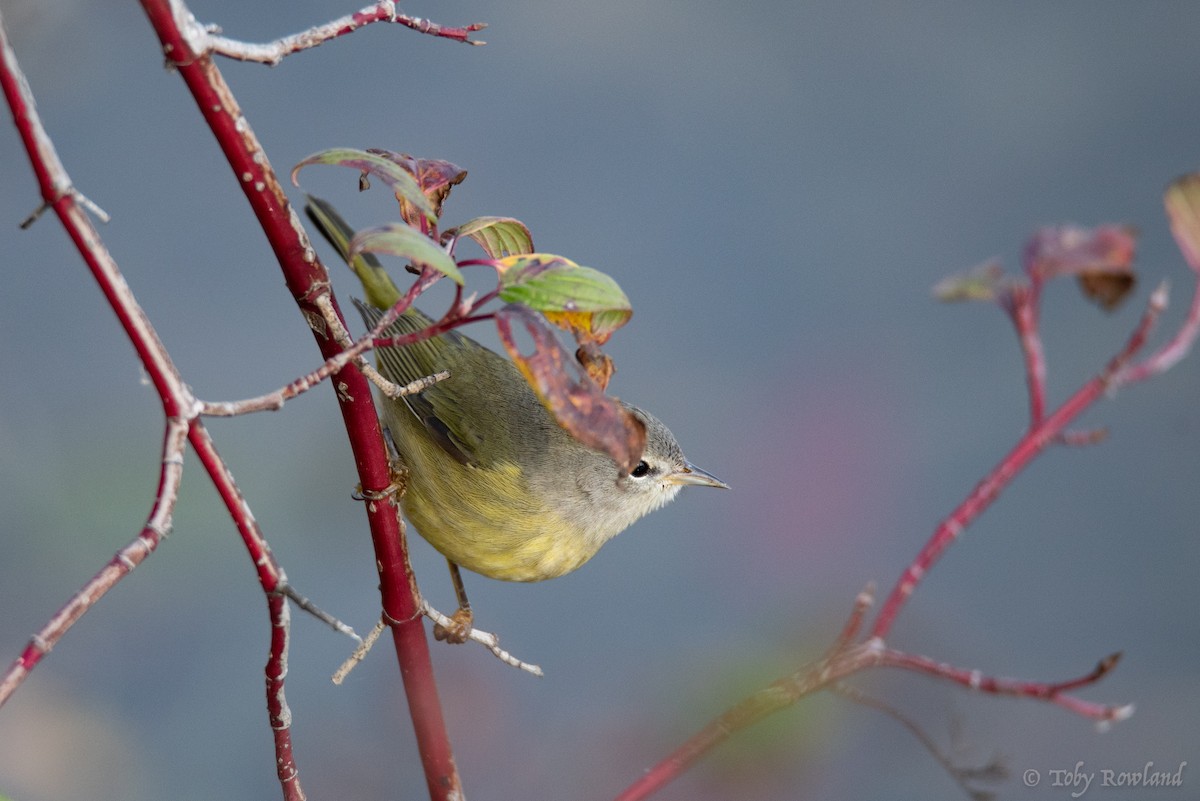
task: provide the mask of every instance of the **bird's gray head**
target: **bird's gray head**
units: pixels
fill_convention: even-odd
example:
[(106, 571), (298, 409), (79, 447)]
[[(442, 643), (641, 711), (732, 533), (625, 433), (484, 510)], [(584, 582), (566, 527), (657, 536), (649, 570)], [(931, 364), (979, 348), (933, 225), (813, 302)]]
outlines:
[(726, 484), (712, 475), (688, 462), (672, 432), (656, 417), (633, 406), (625, 407), (646, 426), (646, 444), (640, 461), (629, 474), (616, 476), (616, 494), (615, 503), (621, 507), (625, 526), (671, 501), (683, 486), (689, 485), (727, 488)]
[(562, 464), (552, 475), (539, 476), (545, 496), (552, 497), (551, 506), (561, 513), (575, 531), (589, 539), (595, 549), (643, 516), (670, 502), (684, 485), (727, 487), (723, 482), (688, 462), (673, 434), (661, 421), (641, 409), (622, 404), (646, 426), (646, 444), (640, 461), (631, 472), (623, 475), (611, 458), (580, 444), (571, 451), (576, 461), (572, 468)]

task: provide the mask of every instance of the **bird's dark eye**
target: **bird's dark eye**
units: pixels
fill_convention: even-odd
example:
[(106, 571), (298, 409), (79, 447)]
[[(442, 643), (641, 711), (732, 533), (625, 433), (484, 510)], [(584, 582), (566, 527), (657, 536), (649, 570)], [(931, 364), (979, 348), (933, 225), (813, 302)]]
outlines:
[(639, 462), (637, 466), (633, 470), (630, 475), (635, 478), (640, 478), (646, 476), (650, 471), (650, 467), (645, 460)]

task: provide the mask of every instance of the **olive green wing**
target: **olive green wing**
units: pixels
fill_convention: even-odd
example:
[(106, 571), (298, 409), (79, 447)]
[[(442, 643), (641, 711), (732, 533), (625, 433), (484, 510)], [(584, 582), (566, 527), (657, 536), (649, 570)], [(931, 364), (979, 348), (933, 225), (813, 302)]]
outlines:
[[(462, 347), (460, 335), (449, 333), (401, 347), (387, 347), (376, 349), (377, 361), (381, 374), (390, 381), (402, 386), (444, 370), (451, 371), (451, 378), (400, 399), (432, 438), (451, 456), (464, 465), (479, 466), (478, 449), (479, 439), (461, 420), (462, 415), (455, 411), (464, 407), (452, 382), (455, 372), (454, 347)], [(433, 322), (427, 316), (415, 310), (409, 310), (383, 332), (385, 336), (401, 336), (421, 330)], [(368, 328), (374, 328), (384, 312), (353, 299)]]

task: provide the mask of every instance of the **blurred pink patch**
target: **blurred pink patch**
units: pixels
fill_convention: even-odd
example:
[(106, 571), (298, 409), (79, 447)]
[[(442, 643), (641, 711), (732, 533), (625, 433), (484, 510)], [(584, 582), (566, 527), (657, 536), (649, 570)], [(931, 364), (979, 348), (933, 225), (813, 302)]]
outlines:
[(747, 526), (742, 543), (754, 542), (764, 564), (779, 563), (785, 572), (794, 572), (798, 564), (842, 561), (841, 556), (858, 553), (887, 532), (887, 519), (894, 510), (906, 446), (900, 439), (893, 398), (895, 393), (894, 374), (862, 371), (831, 384), (782, 387), (762, 394), (779, 400), (769, 416), (749, 431), (758, 431), (758, 441), (747, 450), (757, 461), (748, 472), (756, 477), (755, 484), (744, 489), (748, 499), (740, 504)]

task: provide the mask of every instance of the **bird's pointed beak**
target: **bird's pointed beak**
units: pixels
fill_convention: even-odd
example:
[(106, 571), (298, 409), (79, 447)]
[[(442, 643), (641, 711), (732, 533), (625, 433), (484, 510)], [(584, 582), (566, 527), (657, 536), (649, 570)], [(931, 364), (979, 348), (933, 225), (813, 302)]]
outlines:
[(729, 489), (728, 485), (708, 472), (693, 465), (685, 462), (683, 467), (665, 475), (663, 479), (667, 484), (704, 486)]

